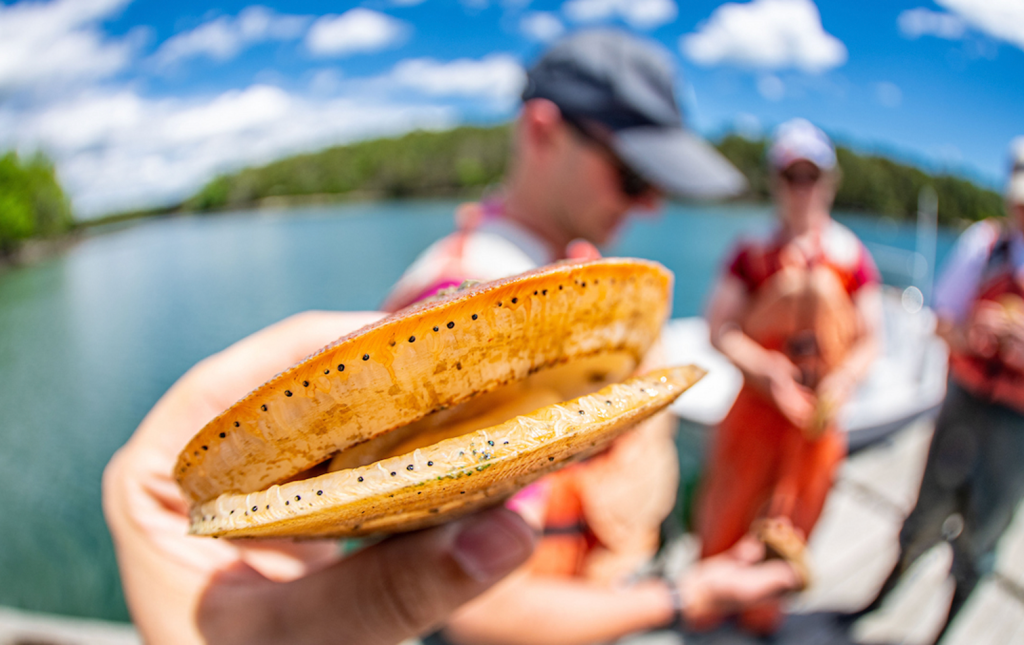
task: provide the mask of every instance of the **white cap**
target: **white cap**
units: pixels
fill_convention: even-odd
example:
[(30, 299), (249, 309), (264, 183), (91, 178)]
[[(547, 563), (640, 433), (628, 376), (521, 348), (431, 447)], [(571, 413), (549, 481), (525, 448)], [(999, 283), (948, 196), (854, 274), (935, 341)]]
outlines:
[(805, 160), (826, 171), (832, 170), (836, 164), (836, 154), (833, 144), (825, 133), (805, 119), (797, 118), (782, 124), (776, 130), (771, 148), (768, 153), (769, 162), (777, 170), (783, 170), (797, 161)]
[(1013, 204), (1024, 204), (1024, 136), (1015, 139), (1011, 145), (1011, 173), (1005, 191), (1005, 198), (1008, 203)]

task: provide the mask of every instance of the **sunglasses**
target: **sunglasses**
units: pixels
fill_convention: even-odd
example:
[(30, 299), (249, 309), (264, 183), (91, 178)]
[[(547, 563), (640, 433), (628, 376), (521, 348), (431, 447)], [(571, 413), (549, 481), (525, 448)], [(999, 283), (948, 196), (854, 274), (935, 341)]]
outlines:
[(607, 138), (599, 135), (594, 127), (589, 126), (575, 118), (563, 115), (563, 119), (582, 140), (600, 149), (611, 159), (617, 170), (619, 176), (621, 192), (630, 199), (636, 199), (649, 194), (656, 190), (653, 185), (637, 173), (618, 157), (608, 142)]
[(782, 180), (786, 183), (792, 186), (806, 187), (816, 184), (820, 179), (823, 174), (819, 171), (801, 171), (787, 170), (780, 173)]

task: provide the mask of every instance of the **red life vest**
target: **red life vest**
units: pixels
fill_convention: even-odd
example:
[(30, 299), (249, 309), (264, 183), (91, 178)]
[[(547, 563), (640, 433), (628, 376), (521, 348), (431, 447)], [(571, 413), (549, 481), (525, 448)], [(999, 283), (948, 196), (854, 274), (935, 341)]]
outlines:
[[(952, 351), (950, 357), (950, 373), (957, 383), (976, 396), (994, 403), (1006, 405), (1024, 413), (1024, 373), (1003, 361), (1004, 349), (1000, 348), (987, 357), (960, 351)], [(1011, 237), (1005, 229), (991, 247), (967, 321), (968, 325), (972, 324), (979, 306), (996, 304), (1007, 317), (1024, 317), (1024, 280), (1016, 276), (1011, 253)]]
[[(830, 229), (825, 233), (834, 241), (819, 240), (817, 252), (806, 255), (793, 244), (777, 240), (765, 245), (750, 245), (742, 248), (731, 268), (732, 273), (743, 280), (750, 291), (751, 303), (739, 322), (744, 333), (767, 349), (783, 352), (800, 370), (802, 385), (815, 389), (821, 378), (841, 363), (861, 332), (852, 296), (862, 285), (876, 280), (874, 266), (857, 240), (844, 229)], [(841, 242), (847, 257), (835, 258), (826, 249), (836, 247)]]
[(807, 267), (782, 269), (769, 278), (756, 296), (741, 325), (745, 333), (765, 348), (782, 352), (801, 370), (801, 383), (812, 389), (816, 388), (822, 377), (839, 365), (858, 336), (857, 314), (852, 299), (845, 288), (842, 271), (826, 262), (820, 262)]

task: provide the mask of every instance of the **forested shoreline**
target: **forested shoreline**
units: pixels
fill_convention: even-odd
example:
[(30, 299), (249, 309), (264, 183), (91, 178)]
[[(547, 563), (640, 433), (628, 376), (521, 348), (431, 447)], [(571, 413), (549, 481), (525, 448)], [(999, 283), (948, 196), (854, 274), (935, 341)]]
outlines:
[(8, 259), (28, 240), (59, 239), (73, 229), (74, 225), (69, 201), (58, 181), (52, 164), (42, 154), (24, 158), (12, 151), (0, 155), (0, 261)]
[[(215, 178), (180, 206), (182, 210), (199, 212), (250, 208), (269, 202), (317, 200), (355, 196), (390, 198), (475, 194), (500, 181), (508, 157), (511, 138), (508, 124), (489, 128), (467, 126), (441, 132), (416, 131), (400, 137), (361, 142), (296, 156)], [(916, 216), (919, 192), (926, 186), (934, 188), (938, 196), (940, 222), (953, 226), (1003, 213), (1001, 195), (955, 175), (927, 173), (921, 169), (880, 156), (859, 154), (841, 145), (837, 152), (843, 176), (834, 208), (888, 216), (900, 220)], [(767, 201), (770, 197), (769, 177), (764, 160), (766, 141), (749, 139), (730, 133), (716, 143), (716, 147), (746, 175), (751, 188), (740, 200)]]
[[(262, 206), (360, 199), (396, 199), (420, 197), (476, 197), (502, 179), (510, 153), (510, 124), (487, 127), (464, 126), (445, 131), (416, 131), (397, 137), (363, 141), (291, 157), (214, 178), (191, 197), (178, 204), (110, 215), (99, 219), (76, 222), (50, 162), (40, 154), (26, 159), (13, 152), (0, 155), (0, 259), (10, 259), (26, 240), (58, 240), (77, 228), (155, 216), (257, 208)], [(920, 190), (929, 185), (937, 192), (940, 223), (956, 226), (1003, 213), (1001, 195), (953, 174), (932, 174), (882, 156), (859, 154), (844, 146), (837, 147), (842, 178), (835, 205), (836, 210), (858, 211), (902, 220), (915, 217)], [(746, 175), (751, 189), (739, 200), (763, 202), (770, 198), (770, 178), (764, 161), (766, 142), (728, 133), (714, 145)]]
[[(977, 185), (961, 177), (949, 174), (930, 174), (918, 168), (881, 156), (859, 154), (844, 146), (837, 146), (837, 156), (842, 178), (833, 207), (837, 210), (856, 211), (893, 217), (896, 221), (916, 217), (920, 191), (926, 186), (931, 186), (936, 192), (938, 199), (938, 216), (941, 223), (954, 226), (1004, 214), (1002, 196), (994, 191)], [(767, 142), (763, 140), (752, 140), (730, 133), (715, 145), (747, 178), (750, 188), (746, 198), (761, 201), (770, 199), (770, 177), (764, 160)]]
[(396, 198), (458, 194), (499, 182), (502, 176), (508, 156), (510, 139), (508, 126), (485, 128), (465, 126), (442, 132), (415, 131), (399, 137), (365, 141), (286, 158), (261, 167), (243, 169), (237, 173), (216, 177), (182, 205), (184, 209), (198, 211), (251, 206), (269, 198), (342, 195), (357, 193), (371, 197)]

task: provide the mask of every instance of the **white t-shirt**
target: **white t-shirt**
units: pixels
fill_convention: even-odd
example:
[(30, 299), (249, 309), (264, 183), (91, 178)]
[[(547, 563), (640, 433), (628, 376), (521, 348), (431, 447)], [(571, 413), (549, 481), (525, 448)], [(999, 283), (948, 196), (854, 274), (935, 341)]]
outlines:
[(516, 223), (501, 217), (488, 217), (470, 231), (459, 231), (437, 241), (422, 252), (394, 286), (383, 307), (389, 311), (401, 308), (430, 295), (439, 288), (456, 285), (463, 280), (489, 281), (518, 274), (552, 262), (557, 259), (544, 241), (535, 234)]

